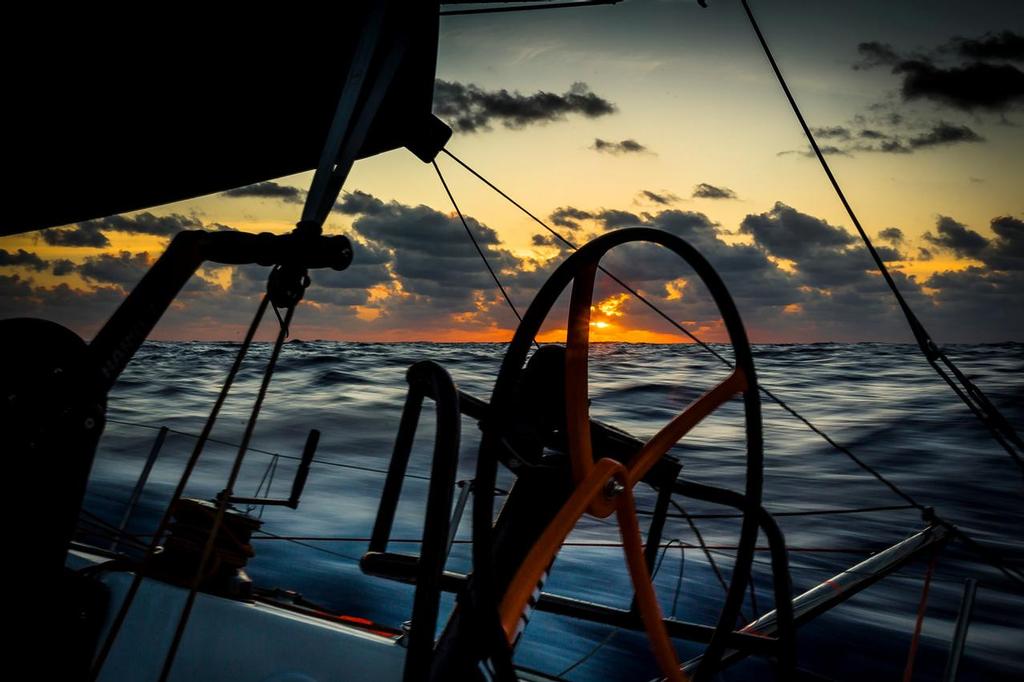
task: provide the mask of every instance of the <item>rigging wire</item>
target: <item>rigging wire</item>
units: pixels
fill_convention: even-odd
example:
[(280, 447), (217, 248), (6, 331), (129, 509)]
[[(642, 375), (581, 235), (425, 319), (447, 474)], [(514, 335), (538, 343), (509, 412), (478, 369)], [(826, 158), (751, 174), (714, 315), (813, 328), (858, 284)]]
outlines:
[[(943, 525), (965, 543), (969, 548), (1019, 586), (1024, 587), (1024, 573), (1014, 567), (1008, 567), (998, 553), (975, 540), (961, 529), (936, 515), (933, 509), (919, 502), (871, 466), (859, 458), (848, 448), (841, 445), (779, 397), (759, 383), (758, 388), (763, 395), (800, 421), (837, 451), (845, 455), (859, 467), (887, 487), (896, 495), (934, 521)], [(599, 265), (599, 269), (674, 327), (731, 369), (733, 363), (681, 325), (634, 289)], [(441, 149), (446, 155), (521, 211), (571, 249), (578, 250), (577, 246), (567, 239), (482, 175), (447, 149)]]
[(524, 11), (558, 9), (617, 4), (623, 0), (581, 0), (577, 2), (567, 2), (523, 5), (510, 7), (476, 8), (456, 10), (440, 10), (440, 16), (453, 16), (500, 13), (506, 13)]
[(498, 288), (517, 319), (521, 323), (522, 317), (489, 262), (485, 254), (471, 230), (452, 193), (437, 163), (433, 159), (432, 164), (450, 201), (458, 216), (468, 236), (492, 278)]
[[(842, 204), (903, 313), (920, 348), (931, 366), (989, 431), (993, 437), (1009, 454), (1024, 476), (1024, 459), (1017, 450), (1024, 450), (1024, 443), (1013, 427), (980, 389), (964, 374), (932, 339), (904, 298), (891, 274), (872, 243), (841, 188), (788, 86), (747, 1), (740, 0), (744, 10), (778, 81), (803, 131), (837, 196)], [(939, 361), (960, 381), (959, 386), (943, 369)]]

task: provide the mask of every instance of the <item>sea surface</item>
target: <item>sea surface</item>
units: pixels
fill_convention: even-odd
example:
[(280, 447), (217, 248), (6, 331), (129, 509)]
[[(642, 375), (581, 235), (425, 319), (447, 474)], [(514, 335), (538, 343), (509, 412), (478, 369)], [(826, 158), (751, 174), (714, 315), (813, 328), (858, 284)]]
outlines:
[[(252, 494), (268, 480), (274, 454), (298, 456), (310, 427), (323, 434), (300, 508), (266, 508), (261, 517), (268, 532), (306, 540), (257, 539), (248, 571), (259, 586), (293, 589), (330, 608), (395, 626), (410, 617), (412, 588), (361, 574), (356, 561), (366, 549), (406, 392), (405, 371), (411, 363), (428, 358), (444, 365), (462, 390), (487, 399), (504, 350), (503, 344), (377, 344), (294, 341), (284, 347), (235, 494)], [(1024, 566), (1024, 480), (1019, 469), (933, 372), (914, 346), (877, 344), (812, 344), (756, 346), (756, 363), (761, 382), (893, 482), (1011, 562)], [(146, 343), (110, 395), (108, 419), (88, 490), (86, 510), (116, 525), (160, 426), (172, 428), (127, 530), (140, 536), (151, 532), (175, 485), (238, 347), (230, 343)], [(940, 680), (965, 578), (981, 581), (959, 680), (1024, 680), (1024, 593), (957, 542), (937, 556), (913, 679)], [(799, 630), (799, 666), (832, 680), (902, 680), (928, 562), (923, 557)], [(597, 344), (591, 348), (591, 415), (645, 439), (726, 373), (724, 367), (703, 349), (689, 345)], [(765, 405), (765, 507), (776, 513), (900, 506), (904, 502), (776, 405)], [(798, 594), (925, 527), (914, 508), (871, 512), (778, 516), (789, 546), (794, 592)], [(575, 680), (649, 680), (657, 673), (643, 635), (537, 613), (516, 652), (517, 663)], [(614, 524), (587, 520), (571, 537), (559, 555), (545, 590), (627, 608), (630, 589)], [(664, 611), (691, 622), (714, 623), (723, 591), (689, 524), (675, 517), (666, 526), (665, 540), (679, 540), (663, 552), (655, 583)], [(688, 479), (742, 489), (744, 448), (741, 403), (732, 400), (685, 437), (675, 449)], [(255, 344), (226, 405), (187, 494), (209, 499), (222, 488), (251, 408), (271, 346)], [(1018, 428), (1024, 432), (1024, 344), (950, 346), (947, 351)], [(419, 538), (432, 442), (432, 408), (426, 407), (392, 537), (402, 540)], [(735, 519), (697, 519), (696, 523), (719, 569), (730, 578), (738, 523)], [(747, 619), (772, 607), (768, 553), (759, 552), (754, 574), (756, 593), (742, 607)], [(472, 479), (480, 432), (474, 420), (463, 419), (460, 479)], [(448, 564), (450, 570), (468, 571), (470, 526), (467, 514)], [(774, 679), (765, 665), (752, 660), (728, 669), (721, 680)], [(270, 493), (286, 497), (296, 461), (278, 457)], [(679, 500), (690, 514), (701, 515), (730, 511), (693, 500)], [(681, 659), (701, 653), (699, 645), (679, 644)], [(637, 506), (650, 510), (653, 496), (640, 490)], [(415, 551), (415, 543), (402, 543), (395, 551)]]

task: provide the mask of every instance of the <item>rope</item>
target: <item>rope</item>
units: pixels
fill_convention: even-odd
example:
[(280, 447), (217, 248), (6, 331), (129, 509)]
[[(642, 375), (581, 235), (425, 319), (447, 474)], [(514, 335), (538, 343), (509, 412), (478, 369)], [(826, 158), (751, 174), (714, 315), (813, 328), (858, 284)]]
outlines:
[(207, 566), (212, 555), (218, 534), (223, 524), (223, 519), (229, 505), (240, 470), (270, 383), (294, 313), (296, 301), (287, 308), (284, 319), (280, 321), (279, 330), (256, 398), (223, 493), (220, 497), (213, 523), (206, 540), (202, 556), (193, 578), (185, 604), (181, 611), (177, 626), (166, 654), (158, 682), (166, 682), (170, 675), (179, 647), (190, 617)]
[[(252, 342), (269, 302), (269, 296), (264, 294), (221, 389), (175, 489), (143, 558), (144, 563), (150, 561), (158, 549), (160, 542), (170, 523), (174, 509), (183, 492), (208, 440), (220, 411)], [(97, 680), (143, 580), (143, 571), (137, 571), (88, 675), (90, 682)]]
[[(1024, 588), (1024, 574), (1019, 569), (1009, 568), (999, 558), (999, 554), (986, 547), (949, 522), (936, 516), (932, 509), (919, 502), (857, 456), (852, 451), (838, 443), (779, 397), (759, 383), (758, 388), (762, 394), (801, 422), (837, 451), (845, 455), (859, 467), (888, 488), (908, 504), (931, 517), (961, 539), (969, 548), (1019, 586)], [(441, 150), (454, 161), (521, 211), (563, 243), (574, 250), (579, 248), (447, 149)], [(734, 365), (726, 358), (677, 322), (640, 294), (602, 267), (597, 267), (671, 325), (730, 368)]]
[(938, 556), (938, 552), (933, 552), (927, 568), (923, 586), (915, 624), (914, 632), (912, 637), (907, 661), (902, 680), (905, 682), (911, 682), (913, 675), (914, 665), (924, 619), (926, 611), (930, 585), (934, 571)]
[[(1024, 450), (1024, 442), (1005, 418), (976, 385), (966, 376), (955, 365), (935, 343), (903, 297), (890, 273), (861, 224), (835, 177), (785, 80), (747, 1), (741, 0), (745, 12), (777, 79), (830, 183), (901, 309), (921, 350), (934, 370), (950, 387), (961, 400), (988, 429), (992, 436), (1009, 454), (1024, 476), (1024, 460), (1011, 444)], [(936, 360), (941, 360), (960, 382), (959, 387), (942, 369)]]

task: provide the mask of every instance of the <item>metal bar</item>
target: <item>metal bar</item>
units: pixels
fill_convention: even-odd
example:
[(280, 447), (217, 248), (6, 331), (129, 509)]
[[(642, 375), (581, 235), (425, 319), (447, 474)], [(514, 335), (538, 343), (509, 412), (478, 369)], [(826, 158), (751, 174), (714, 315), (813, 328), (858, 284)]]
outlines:
[(377, 515), (368, 549), (372, 552), (385, 552), (390, 534), (417, 427), (423, 400), (423, 392), (420, 384), (411, 382), (401, 417), (391, 460), (381, 497)]
[(474, 482), (470, 481), (460, 481), (458, 485), (460, 486), (460, 492), (456, 502), (455, 508), (452, 514), (449, 526), (449, 532), (445, 555), (450, 555), (465, 508), (465, 507)]
[[(827, 580), (792, 600), (794, 625), (800, 625), (836, 606), (885, 577), (924, 552), (946, 541), (951, 533), (944, 525), (931, 526)], [(773, 636), (779, 628), (777, 613), (773, 610), (744, 627), (742, 632), (762, 636)], [(733, 650), (722, 656), (721, 668), (743, 658), (747, 653)], [(684, 663), (684, 670), (689, 671), (695, 669), (700, 660), (699, 656)]]
[(350, 133), (357, 103), (369, 77), (371, 64), (384, 30), (384, 19), (388, 9), (388, 3), (376, 3), (366, 18), (340, 98), (305, 203), (302, 217), (304, 221), (315, 221), (327, 194), (331, 178), (334, 174), (336, 166), (341, 164), (346, 175), (353, 159), (339, 159), (346, 138)]
[(974, 605), (978, 582), (973, 578), (967, 578), (964, 583), (963, 594), (952, 641), (946, 666), (942, 679), (943, 682), (955, 682), (963, 652)]
[(118, 527), (118, 535), (111, 544), (111, 549), (116, 552), (120, 541), (120, 535), (125, 531), (147, 481), (159, 453), (169, 432), (167, 426), (161, 426), (128, 502), (122, 519)]
[[(776, 619), (776, 627), (772, 635), (776, 636), (779, 643), (777, 649), (780, 679), (792, 677), (796, 664), (796, 646), (794, 610), (791, 579), (789, 571), (788, 555), (783, 534), (772, 516), (763, 507), (759, 507), (757, 513), (758, 523), (768, 542), (772, 571), (773, 591)], [(688, 497), (732, 507), (746, 511), (746, 497), (735, 491), (684, 480), (676, 480), (673, 486), (676, 492)], [(749, 625), (742, 630), (748, 631)]]
[[(635, 631), (643, 631), (643, 625), (637, 615), (628, 610), (615, 608), (566, 596), (542, 592), (535, 610)], [(418, 560), (415, 556), (387, 553), (383, 554), (366, 554), (361, 564), (366, 573), (415, 586)], [(726, 635), (727, 647), (742, 649), (752, 654), (773, 655), (778, 651), (777, 639), (757, 634), (738, 632), (731, 632)], [(668, 618), (663, 621), (666, 629), (671, 637), (703, 643), (709, 643), (716, 630), (710, 626)], [(466, 574), (445, 570), (441, 575), (440, 588), (444, 591), (457, 594), (464, 592), (470, 578)]]
[(442, 575), (448, 554), (449, 518), (458, 463), (461, 426), (457, 390), (449, 374), (440, 365), (426, 360), (415, 364), (409, 370), (410, 385), (429, 383), (438, 397), (436, 403), (436, 430), (423, 530), (423, 542), (417, 568), (417, 583), (413, 601), (412, 620), (403, 675), (404, 682), (414, 682), (421, 679), (432, 663), (436, 627), (438, 617)]

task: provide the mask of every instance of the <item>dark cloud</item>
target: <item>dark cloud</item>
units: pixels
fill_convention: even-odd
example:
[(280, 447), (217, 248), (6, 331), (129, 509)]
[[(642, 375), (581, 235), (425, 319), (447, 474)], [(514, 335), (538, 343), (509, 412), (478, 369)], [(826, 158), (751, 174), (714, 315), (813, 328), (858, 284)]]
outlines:
[(0, 267), (21, 266), (37, 271), (43, 271), (49, 267), (49, 263), (40, 258), (37, 254), (21, 249), (14, 253), (8, 252), (7, 250), (0, 248)]
[(997, 238), (991, 241), (983, 259), (990, 268), (1002, 270), (1024, 271), (1024, 221), (1008, 216), (1003, 216), (992, 219), (990, 226)]
[(973, 62), (963, 66), (944, 68), (924, 60), (907, 60), (894, 66), (892, 72), (903, 76), (901, 91), (904, 100), (925, 99), (944, 104), (963, 111), (972, 112), (977, 110), (1004, 111), (1024, 100), (1024, 72), (1010, 64), (991, 64), (983, 62)]
[(695, 186), (692, 197), (696, 198), (715, 199), (738, 199), (737, 195), (732, 189), (725, 187), (719, 187), (706, 183), (701, 183)]
[(861, 59), (853, 65), (854, 70), (874, 68), (878, 66), (895, 64), (900, 61), (901, 57), (891, 45), (874, 41), (859, 43), (857, 50)]
[(370, 194), (358, 190), (347, 192), (336, 202), (333, 210), (348, 215), (356, 215), (360, 214), (371, 215), (376, 215), (381, 213), (385, 210), (385, 206), (384, 202)]
[(935, 247), (951, 252), (960, 258), (966, 258), (982, 261), (990, 270), (1005, 271), (1024, 271), (1024, 221), (1010, 216), (1002, 216), (991, 219), (990, 226), (996, 237), (989, 239), (948, 216), (940, 216), (936, 225), (937, 234), (925, 233), (924, 239)]
[[(850, 156), (849, 151), (834, 145), (819, 145), (819, 148), (823, 155), (840, 156)], [(779, 156), (794, 154), (798, 154), (807, 158), (816, 158), (816, 155), (811, 148), (802, 151), (798, 150), (787, 150), (776, 153)]]
[(852, 133), (848, 128), (841, 126), (830, 126), (832, 127), (814, 128), (811, 130), (818, 139), (833, 139), (845, 141), (851, 139)]
[(578, 114), (590, 118), (594, 118), (615, 113), (615, 105), (591, 91), (586, 83), (576, 82), (565, 93), (559, 94), (540, 91), (529, 96), (503, 89), (490, 91), (483, 89), (476, 85), (440, 80), (435, 83), (434, 102), (434, 113), (446, 121), (456, 130), (462, 132), (477, 132), (491, 129), (491, 124), (496, 121), (510, 129), (519, 129), (531, 124), (546, 123), (561, 120), (570, 114)]
[(550, 220), (553, 224), (573, 230), (580, 228), (579, 221), (595, 218), (592, 213), (569, 206), (570, 207), (559, 207), (548, 216)]
[(617, 142), (596, 138), (591, 148), (600, 152), (616, 154), (643, 153), (648, 152), (648, 148), (632, 139), (625, 139)]
[(937, 236), (928, 231), (922, 236), (926, 241), (939, 248), (950, 251), (959, 257), (978, 259), (988, 245), (988, 241), (985, 237), (953, 219), (947, 216), (939, 216), (936, 226)]
[(859, 69), (889, 66), (893, 74), (901, 76), (901, 95), (905, 101), (927, 100), (967, 112), (984, 111), (1002, 112), (1024, 101), (1024, 73), (1012, 64), (981, 61), (987, 59), (1020, 60), (1024, 38), (1008, 31), (995, 36), (989, 35), (979, 39), (954, 39), (955, 48), (960, 56), (971, 60), (961, 64), (945, 65), (938, 63), (933, 55), (902, 55), (889, 45), (876, 42), (861, 43), (857, 48), (861, 58), (853, 67)]
[(640, 217), (631, 212), (621, 210), (609, 209), (604, 209), (595, 216), (607, 229), (614, 229), (629, 226), (638, 225), (644, 222)]
[(757, 244), (763, 247), (767, 252), (776, 257), (797, 261), (814, 256), (822, 250), (832, 250), (850, 245), (855, 242), (854, 237), (840, 227), (833, 226), (822, 220), (800, 212), (778, 201), (771, 211), (757, 215), (749, 215), (741, 222), (740, 233), (751, 235)]
[(678, 196), (669, 192), (664, 192), (658, 193), (648, 190), (642, 190), (639, 195), (654, 203), (661, 205), (670, 205), (680, 200)]
[(905, 239), (903, 232), (897, 227), (888, 227), (879, 231), (878, 236), (881, 240), (895, 246), (899, 245), (904, 243)]
[(76, 267), (75, 263), (73, 261), (66, 259), (57, 259), (53, 264), (52, 273), (56, 276), (65, 276), (70, 274), (75, 271)]
[(965, 125), (956, 125), (944, 122), (940, 122), (925, 133), (909, 138), (908, 143), (910, 147), (916, 149), (967, 142), (981, 142), (985, 140), (974, 131)]
[(979, 338), (994, 342), (1020, 339), (1024, 331), (1024, 317), (1019, 312), (1024, 309), (1024, 270), (998, 271), (973, 266), (961, 270), (940, 272), (932, 275), (922, 283), (934, 291), (933, 299), (939, 323), (945, 326), (944, 337), (952, 341)]
[(95, 248), (103, 248), (110, 245), (108, 238), (102, 233), (100, 225), (93, 222), (81, 223), (69, 228), (42, 230), (39, 234), (44, 242), (52, 246)]
[(157, 216), (149, 212), (143, 212), (132, 216), (116, 215), (77, 224), (80, 229), (87, 227), (97, 230), (121, 232), (135, 234), (145, 234), (163, 237), (170, 237), (184, 230), (203, 229), (203, 224), (195, 218), (178, 214), (172, 214), (165, 216)]
[(976, 39), (955, 38), (952, 42), (953, 46), (961, 56), (971, 59), (982, 60), (992, 60), (990, 59), (1024, 62), (1024, 35), (1020, 35), (1010, 31), (1004, 31), (997, 34), (988, 34)]
[(302, 204), (305, 198), (305, 192), (295, 187), (279, 184), (273, 181), (265, 181), (250, 185), (225, 191), (223, 196), (239, 198), (247, 197), (276, 199), (287, 203)]
[(28, 298), (32, 293), (31, 280), (26, 280), (17, 275), (4, 275), (0, 274), (0, 304), (4, 304), (0, 311), (4, 317), (11, 316), (7, 309), (10, 300), (18, 298)]
[[(405, 292), (415, 297), (430, 297), (437, 305), (434, 316), (439, 309), (451, 312), (474, 310), (475, 291), (494, 292), (494, 284), (459, 219), (423, 205), (413, 206), (390, 202), (379, 213), (362, 215), (353, 222), (353, 229), (375, 247), (388, 250), (391, 255), (390, 268)], [(520, 261), (501, 246), (497, 234), (490, 228), (470, 216), (465, 216), (468, 226), (496, 272), (514, 273)]]
[(128, 251), (123, 251), (118, 254), (101, 254), (97, 256), (87, 258), (78, 268), (79, 274), (87, 281), (119, 285), (128, 288), (136, 284), (149, 269), (149, 255), (146, 251), (134, 254)]
[[(941, 121), (928, 124), (909, 124), (901, 118), (898, 123), (890, 124), (890, 130), (886, 131), (875, 128), (865, 128), (847, 135), (827, 135), (823, 137), (837, 140), (841, 146), (829, 145), (822, 147), (824, 153), (849, 155), (853, 152), (873, 152), (895, 154), (909, 154), (922, 149), (964, 143), (984, 142), (984, 138), (968, 126)], [(847, 130), (841, 126), (827, 130)], [(813, 152), (805, 152), (806, 156), (813, 156)]]

